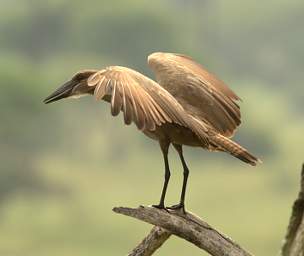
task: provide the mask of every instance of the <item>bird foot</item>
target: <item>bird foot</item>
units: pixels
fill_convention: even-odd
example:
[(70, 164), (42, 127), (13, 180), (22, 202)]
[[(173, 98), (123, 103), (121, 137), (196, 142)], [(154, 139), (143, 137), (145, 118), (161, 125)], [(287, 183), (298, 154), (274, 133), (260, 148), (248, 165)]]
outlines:
[(169, 212), (168, 209), (163, 205), (165, 204), (160, 204), (156, 205), (152, 205), (152, 207), (162, 210), (164, 210), (168, 212)]
[(186, 212), (184, 204), (180, 203), (179, 204), (168, 207), (167, 208), (167, 209), (176, 211), (180, 211), (184, 214), (186, 214)]

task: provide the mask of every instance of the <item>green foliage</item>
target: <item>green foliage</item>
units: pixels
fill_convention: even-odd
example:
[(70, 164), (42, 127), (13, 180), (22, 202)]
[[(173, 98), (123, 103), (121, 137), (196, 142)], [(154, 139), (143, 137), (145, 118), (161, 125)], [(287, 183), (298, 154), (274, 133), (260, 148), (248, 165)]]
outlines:
[[(222, 230), (257, 255), (274, 255), (279, 249), (286, 227), (291, 205), (297, 190), (298, 173), (303, 156), (304, 129), (302, 71), (303, 63), (301, 9), (304, 1), (276, 1), (260, 2), (235, 0), (183, 1), (178, 0), (156, 1), (124, 0), (116, 1), (36, 1), (14, 1), (2, 0), (0, 12), (0, 78), (1, 82), (0, 105), (0, 205), (1, 209), (0, 232), (0, 255), (58, 255), (124, 255), (151, 227), (111, 214), (111, 207), (118, 205), (152, 204), (158, 202), (163, 175), (162, 159), (156, 142), (152, 142), (138, 132), (134, 126), (123, 127), (122, 117), (112, 118), (107, 104), (94, 101), (90, 98), (73, 101), (65, 101), (45, 106), (41, 100), (79, 69), (100, 67), (113, 64), (130, 66), (149, 75), (145, 56), (154, 51), (168, 51), (189, 54), (228, 83), (244, 99), (241, 104), (243, 121), (235, 139), (263, 160), (264, 164), (254, 169), (224, 154), (213, 154), (196, 149), (185, 149), (191, 172), (187, 202), (189, 208)], [(155, 255), (201, 255), (200, 251), (177, 239), (172, 239)], [(167, 204), (177, 202), (181, 184), (181, 166), (173, 149), (170, 158), (173, 174)]]

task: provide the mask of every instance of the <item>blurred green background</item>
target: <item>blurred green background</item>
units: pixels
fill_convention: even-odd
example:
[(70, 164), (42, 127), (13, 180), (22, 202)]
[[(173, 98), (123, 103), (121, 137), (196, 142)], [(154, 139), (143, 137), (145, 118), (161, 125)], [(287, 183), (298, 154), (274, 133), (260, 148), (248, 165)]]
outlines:
[[(303, 0), (270, 0), (265, 2), (236, 0), (169, 0), (69, 1), (1, 0), (0, 17), (0, 115), (0, 256), (43, 256), (124, 255), (147, 233), (151, 226), (110, 212), (113, 206), (135, 206), (158, 202), (163, 181), (163, 168), (162, 157), (157, 143), (148, 139), (133, 126), (127, 127), (123, 125), (122, 117), (112, 118), (107, 103), (95, 102), (91, 96), (78, 101), (68, 100), (45, 106), (41, 100), (77, 71), (86, 68), (99, 68), (109, 65), (125, 65), (151, 76), (146, 64), (146, 56), (155, 51), (163, 51), (183, 53), (191, 56), (225, 81), (244, 100), (241, 104), (243, 121), (235, 139), (263, 160), (264, 164), (253, 168), (225, 154), (207, 152), (197, 149), (185, 148), (185, 156), (191, 169), (187, 198), (187, 207), (258, 256), (277, 255), (284, 235), (293, 202), (297, 194), (300, 167), (304, 157), (303, 151), (304, 109), (303, 69), (304, 65)], [(171, 150), (170, 158), (172, 177), (167, 198), (168, 205), (178, 202), (182, 178), (182, 169), (175, 152)], [(173, 237), (155, 255), (202, 255), (201, 251), (188, 243)]]

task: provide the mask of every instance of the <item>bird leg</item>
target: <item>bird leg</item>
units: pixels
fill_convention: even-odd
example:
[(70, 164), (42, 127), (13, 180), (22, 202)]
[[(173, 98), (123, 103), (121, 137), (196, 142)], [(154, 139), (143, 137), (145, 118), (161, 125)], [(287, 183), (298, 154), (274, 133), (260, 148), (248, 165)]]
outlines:
[(174, 147), (177, 151), (179, 155), (180, 159), (182, 163), (183, 169), (183, 182), (181, 195), (179, 204), (168, 207), (168, 209), (177, 210), (181, 209), (183, 212), (184, 214), (185, 212), (185, 205), (184, 200), (185, 202), (185, 196), (187, 183), (189, 172), (189, 170), (184, 159), (183, 155), (182, 146), (177, 144), (173, 144)]
[(160, 141), (160, 146), (163, 154), (165, 166), (165, 178), (161, 195), (160, 202), (158, 205), (152, 205), (153, 207), (161, 209), (165, 209), (164, 201), (165, 199), (168, 183), (171, 175), (169, 167), (168, 156), (168, 150), (170, 143), (166, 141)]

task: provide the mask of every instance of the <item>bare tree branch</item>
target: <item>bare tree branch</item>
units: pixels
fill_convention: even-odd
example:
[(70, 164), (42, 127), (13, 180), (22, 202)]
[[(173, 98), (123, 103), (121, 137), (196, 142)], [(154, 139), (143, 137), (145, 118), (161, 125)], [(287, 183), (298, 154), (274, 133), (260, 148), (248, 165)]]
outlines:
[(282, 249), (281, 254), (283, 256), (304, 256), (304, 164), (303, 164), (301, 176), (301, 188), (298, 197), (294, 203), (287, 232)]
[[(167, 212), (166, 210), (161, 210), (151, 207), (139, 206), (141, 207), (135, 208), (117, 207), (113, 209), (114, 212), (136, 218), (162, 228), (173, 234), (190, 242), (214, 256), (251, 256), (253, 255), (243, 249), (236, 243), (226, 236), (213, 228), (198, 217), (190, 213), (184, 214), (180, 212), (174, 211)], [(133, 254), (136, 255), (147, 255), (145, 254)]]
[(149, 256), (153, 254), (158, 248), (160, 248), (163, 243), (171, 236), (170, 232), (162, 228), (156, 226), (154, 227), (153, 227), (149, 234), (144, 238), (142, 242), (129, 253), (128, 256)]

